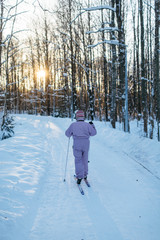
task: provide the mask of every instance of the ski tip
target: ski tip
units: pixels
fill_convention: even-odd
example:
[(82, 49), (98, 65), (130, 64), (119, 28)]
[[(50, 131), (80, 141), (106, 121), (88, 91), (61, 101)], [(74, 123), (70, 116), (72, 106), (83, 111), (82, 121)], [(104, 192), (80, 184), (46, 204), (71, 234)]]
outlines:
[(63, 181), (65, 182), (67, 180), (64, 179)]

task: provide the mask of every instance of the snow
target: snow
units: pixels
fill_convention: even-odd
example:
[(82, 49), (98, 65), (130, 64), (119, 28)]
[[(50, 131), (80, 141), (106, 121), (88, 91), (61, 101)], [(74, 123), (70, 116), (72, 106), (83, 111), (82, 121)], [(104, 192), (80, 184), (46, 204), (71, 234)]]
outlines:
[(89, 157), (89, 177), (91, 188), (82, 183), (85, 194), (84, 197), (80, 194), (73, 177), (74, 173), (74, 160), (72, 152), (72, 140), (70, 144), (66, 178), (66, 182), (63, 182), (68, 140), (63, 133), (71, 123), (70, 119), (63, 119), (57, 118), (26, 115), (15, 115), (15, 136), (6, 140), (0, 141), (0, 240), (65, 240), (136, 240), (159, 240), (160, 232), (160, 149), (159, 141), (151, 140), (139, 136), (136, 126), (132, 125), (131, 135), (117, 129), (112, 129), (108, 123), (94, 122), (98, 133), (96, 136), (91, 138), (91, 143)]

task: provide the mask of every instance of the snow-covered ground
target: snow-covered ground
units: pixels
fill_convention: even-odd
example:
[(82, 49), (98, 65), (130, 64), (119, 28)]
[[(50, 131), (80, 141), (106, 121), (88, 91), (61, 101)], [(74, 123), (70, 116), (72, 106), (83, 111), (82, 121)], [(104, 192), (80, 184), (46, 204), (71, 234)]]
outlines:
[(121, 131), (112, 129), (107, 123), (95, 122), (98, 133), (95, 137), (91, 138), (91, 144), (89, 156), (89, 176), (91, 187), (90, 189), (83, 183), (81, 183), (86, 195), (81, 195), (76, 185), (73, 177), (74, 173), (74, 159), (72, 153), (72, 142), (70, 143), (66, 182), (63, 182), (68, 140), (64, 134), (65, 130), (72, 122), (68, 119), (62, 119), (56, 118), (25, 115), (16, 115), (15, 120), (16, 124), (14, 137), (0, 142), (0, 240), (116, 240), (160, 240), (160, 144), (156, 141), (143, 138), (135, 134), (128, 134)]

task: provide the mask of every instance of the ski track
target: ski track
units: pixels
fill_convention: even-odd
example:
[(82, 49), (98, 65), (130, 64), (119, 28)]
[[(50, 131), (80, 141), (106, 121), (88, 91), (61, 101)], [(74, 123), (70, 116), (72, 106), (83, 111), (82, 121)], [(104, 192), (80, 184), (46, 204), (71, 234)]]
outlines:
[[(69, 156), (71, 157), (68, 164), (68, 169), (72, 169), (70, 174), (67, 170), (66, 182), (63, 182), (64, 167), (65, 163), (66, 147), (66, 139), (64, 135), (64, 131), (61, 131), (61, 137), (59, 141), (56, 135), (54, 139), (52, 132), (49, 138), (50, 146), (49, 147), (51, 155), (51, 160), (49, 166), (46, 179), (44, 185), (40, 202), (40, 206), (32, 228), (31, 233), (29, 238), (34, 240), (38, 240), (47, 238), (48, 240), (52, 239), (63, 240), (65, 235), (65, 239), (71, 240), (78, 239), (98, 239), (95, 235), (91, 220), (88, 216), (84, 201), (79, 193), (77, 188), (73, 177), (74, 171), (71, 143), (70, 148)], [(56, 157), (55, 153), (60, 153), (60, 157), (58, 154)], [(81, 236), (78, 235), (81, 231)], [(62, 142), (61, 142), (63, 138), (65, 140)]]
[[(72, 151), (72, 141), (70, 147), (66, 182), (63, 182), (63, 178), (66, 152), (67, 140), (64, 135), (65, 127), (63, 130), (54, 126), (54, 124), (50, 122), (47, 127), (50, 128), (46, 137), (49, 144), (45, 152), (50, 151), (47, 176), (43, 184), (43, 188), (41, 192), (41, 197), (38, 210), (30, 234), (29, 239), (36, 240), (42, 240), (46, 238), (49, 240), (63, 240), (65, 238), (69, 240), (82, 239), (93, 240), (106, 239), (110, 240), (114, 239), (118, 240), (122, 239), (117, 227), (112, 219), (109, 215), (99, 199), (93, 191), (83, 184), (83, 188), (85, 192), (85, 196), (81, 196), (73, 179), (74, 169)], [(60, 153), (60, 156), (55, 154)], [(55, 133), (56, 130), (59, 134)]]
[[(31, 190), (37, 192), (35, 196), (32, 200), (32, 205), (29, 210), (25, 220), (27, 226), (24, 230), (24, 235), (16, 238), (14, 235), (7, 238), (0, 238), (0, 240), (62, 240), (155, 240), (159, 240), (160, 210), (159, 205), (160, 197), (160, 193), (159, 189), (160, 181), (135, 162), (128, 156), (122, 152), (117, 151), (115, 147), (109, 143), (100, 141), (100, 135), (91, 138), (91, 142), (89, 158), (89, 177), (91, 188), (88, 188), (83, 181), (82, 185), (85, 195), (81, 195), (74, 181), (74, 161), (72, 151), (72, 140), (70, 143), (68, 163), (67, 167), (66, 182), (63, 182), (68, 139), (65, 137), (64, 132), (69, 125), (68, 119), (65, 124), (59, 120), (51, 118), (47, 121), (40, 118), (30, 118), (30, 122), (26, 124), (26, 120), (24, 116), (24, 122), (26, 127), (21, 135), (20, 134), (22, 129), (19, 130), (19, 137), (14, 137), (17, 144), (21, 142), (21, 146), (25, 147), (25, 152), (21, 150), (21, 154), (27, 159), (31, 156), (32, 160), (41, 154), (42, 164), (39, 168), (43, 168), (41, 179), (35, 179), (35, 181), (40, 181), (36, 189)], [(24, 160), (23, 167), (19, 167), (19, 174), (23, 174), (29, 168)], [(29, 124), (31, 124), (34, 131), (30, 133), (30, 128)], [(34, 139), (34, 145), (30, 144)], [(98, 152), (93, 150), (98, 148)], [(14, 181), (14, 177), (9, 179)], [(135, 199), (135, 195), (140, 197)], [(19, 201), (19, 206), (23, 209)], [(147, 225), (148, 231), (145, 230)]]

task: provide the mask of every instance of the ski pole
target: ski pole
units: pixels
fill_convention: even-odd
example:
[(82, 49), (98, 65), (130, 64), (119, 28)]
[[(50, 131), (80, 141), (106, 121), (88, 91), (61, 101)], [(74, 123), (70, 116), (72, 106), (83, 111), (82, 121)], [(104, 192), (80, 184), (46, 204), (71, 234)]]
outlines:
[(65, 168), (64, 179), (64, 183), (66, 180), (66, 173), (68, 160), (69, 146), (70, 142), (70, 138), (69, 137), (67, 150), (66, 161)]

